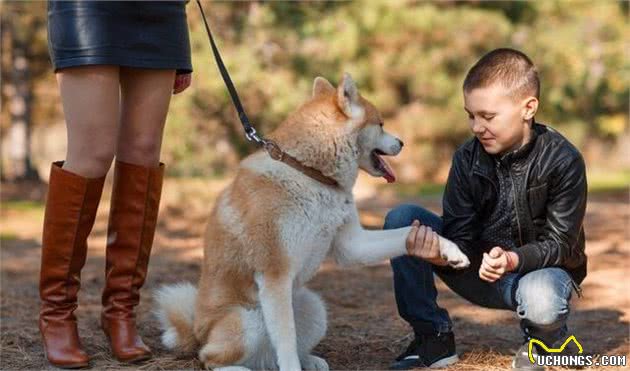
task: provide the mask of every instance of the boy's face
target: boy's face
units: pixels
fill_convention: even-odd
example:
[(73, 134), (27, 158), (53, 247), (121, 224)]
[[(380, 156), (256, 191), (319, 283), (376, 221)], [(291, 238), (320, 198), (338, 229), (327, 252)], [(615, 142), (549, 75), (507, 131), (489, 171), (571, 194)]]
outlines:
[(497, 82), (485, 87), (477, 88), (464, 92), (465, 109), (469, 117), (469, 123), (472, 131), (489, 154), (503, 154), (518, 149), (529, 140), (530, 126), (529, 121), (533, 118), (539, 101), (534, 97), (516, 98), (509, 95), (507, 89)]

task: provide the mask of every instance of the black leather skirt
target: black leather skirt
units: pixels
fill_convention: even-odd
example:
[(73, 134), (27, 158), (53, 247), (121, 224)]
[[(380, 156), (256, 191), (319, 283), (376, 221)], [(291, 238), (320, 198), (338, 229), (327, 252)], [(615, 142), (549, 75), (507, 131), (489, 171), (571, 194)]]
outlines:
[(192, 72), (189, 38), (186, 13), (186, 1), (48, 1), (48, 46), (54, 70), (76, 66), (102, 64), (141, 68), (176, 69), (178, 74)]

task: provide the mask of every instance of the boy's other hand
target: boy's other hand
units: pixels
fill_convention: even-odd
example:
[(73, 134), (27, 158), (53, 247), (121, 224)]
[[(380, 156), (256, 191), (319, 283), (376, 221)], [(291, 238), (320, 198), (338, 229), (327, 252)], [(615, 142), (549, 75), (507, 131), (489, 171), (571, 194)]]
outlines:
[(414, 220), (406, 241), (406, 248), (409, 255), (415, 256), (427, 261), (435, 265), (445, 266), (449, 263), (440, 257), (439, 239), (437, 233), (428, 226), (422, 225), (421, 226), (418, 220)]
[(489, 253), (484, 253), (482, 263), (479, 270), (479, 275), (481, 279), (490, 282), (494, 282), (503, 276), (507, 272), (513, 271), (518, 264), (518, 255), (511, 251), (507, 251), (498, 246), (494, 246)]

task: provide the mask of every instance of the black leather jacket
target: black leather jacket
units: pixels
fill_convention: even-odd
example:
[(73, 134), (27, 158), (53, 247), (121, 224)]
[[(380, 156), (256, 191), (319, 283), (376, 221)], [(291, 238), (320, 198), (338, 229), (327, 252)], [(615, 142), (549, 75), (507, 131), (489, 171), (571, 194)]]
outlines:
[(458, 245), (469, 257), (473, 263), (471, 269), (477, 269), (483, 252), (493, 247), (493, 241), (481, 241), (481, 225), (490, 225), (494, 220), (488, 220), (497, 201), (499, 181), (498, 176), (506, 176), (512, 187), (510, 204), (513, 208), (510, 232), (520, 260), (515, 272), (522, 273), (550, 266), (563, 267), (579, 285), (586, 275), (585, 240), (583, 226), (587, 197), (587, 186), (584, 160), (579, 152), (570, 142), (557, 132), (543, 125), (534, 123), (530, 141), (519, 150), (504, 156), (499, 160), (509, 169), (501, 175), (496, 169), (497, 159), (486, 152), (475, 137), (459, 147), (454, 156), (443, 200), (443, 235)]

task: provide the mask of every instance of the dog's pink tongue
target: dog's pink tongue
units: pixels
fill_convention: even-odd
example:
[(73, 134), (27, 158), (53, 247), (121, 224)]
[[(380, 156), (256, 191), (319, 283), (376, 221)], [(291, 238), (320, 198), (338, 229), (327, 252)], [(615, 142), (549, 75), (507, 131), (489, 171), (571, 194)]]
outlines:
[(385, 175), (383, 176), (387, 181), (388, 183), (392, 183), (396, 181), (396, 177), (394, 172), (390, 165), (380, 156), (378, 156), (378, 158), (381, 164), (384, 171), (385, 171)]

